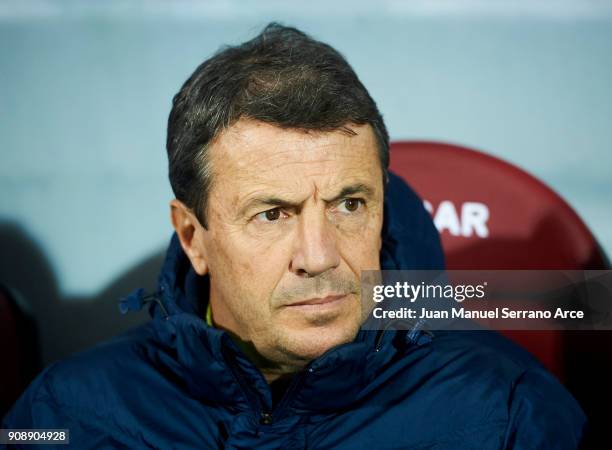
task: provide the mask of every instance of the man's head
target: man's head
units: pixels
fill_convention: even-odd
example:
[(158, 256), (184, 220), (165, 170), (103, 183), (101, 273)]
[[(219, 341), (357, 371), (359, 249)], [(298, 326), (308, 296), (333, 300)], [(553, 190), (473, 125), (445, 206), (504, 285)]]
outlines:
[(388, 135), (377, 107), (347, 62), (338, 52), (294, 29), (271, 24), (259, 36), (237, 47), (228, 47), (200, 65), (175, 97), (169, 120), (167, 146), (170, 164), (170, 180), (177, 199), (172, 202), (172, 220), (183, 247), (197, 273), (210, 276), (210, 297), (215, 323), (252, 345), (264, 359), (276, 365), (299, 366), (334, 346), (353, 339), (364, 317), (358, 293), (360, 270), (378, 269), (383, 211), (383, 190), (388, 162)]

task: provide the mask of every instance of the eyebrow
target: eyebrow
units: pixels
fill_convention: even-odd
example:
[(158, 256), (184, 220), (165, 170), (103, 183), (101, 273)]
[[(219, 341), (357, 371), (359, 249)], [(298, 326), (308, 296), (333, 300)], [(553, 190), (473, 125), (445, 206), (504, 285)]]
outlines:
[[(300, 207), (300, 203), (293, 202), (274, 196), (260, 196), (249, 199), (245, 205), (240, 209), (239, 216), (243, 216), (248, 211), (257, 207), (268, 206), (275, 208), (285, 208), (287, 209)], [(333, 203), (343, 198), (357, 194), (361, 194), (365, 197), (370, 198), (374, 196), (374, 189), (366, 184), (359, 183), (343, 187), (339, 193), (333, 197), (328, 199), (322, 199), (326, 204)]]

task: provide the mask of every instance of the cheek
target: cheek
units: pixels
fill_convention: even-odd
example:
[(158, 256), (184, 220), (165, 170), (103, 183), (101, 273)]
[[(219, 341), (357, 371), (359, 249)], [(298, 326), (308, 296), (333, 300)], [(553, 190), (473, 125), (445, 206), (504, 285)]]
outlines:
[(341, 251), (344, 256), (344, 258), (357, 276), (360, 276), (361, 270), (378, 270), (380, 263), (380, 253), (379, 240), (375, 238), (369, 239), (362, 235), (358, 241), (351, 240), (344, 245), (342, 247)]
[(268, 301), (278, 281), (286, 269), (284, 263), (286, 255), (282, 251), (285, 247), (278, 241), (274, 243), (258, 242), (246, 238), (230, 231), (221, 234), (225, 237), (217, 236), (213, 237), (214, 246), (211, 256), (210, 266), (211, 277), (216, 278), (221, 283), (225, 298), (237, 305), (250, 305), (251, 309), (269, 308)]
[(353, 270), (358, 277), (360, 274), (361, 270), (374, 270), (379, 268), (380, 262), (380, 250), (382, 241), (381, 237), (382, 219), (382, 214), (375, 214), (368, 222), (357, 229), (338, 229), (338, 235), (339, 249), (345, 260)]

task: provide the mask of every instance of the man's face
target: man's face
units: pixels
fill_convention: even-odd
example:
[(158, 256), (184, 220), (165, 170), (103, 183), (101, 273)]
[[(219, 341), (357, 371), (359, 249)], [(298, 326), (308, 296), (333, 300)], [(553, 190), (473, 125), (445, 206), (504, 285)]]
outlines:
[(207, 206), (208, 230), (201, 229), (201, 245), (211, 283), (210, 299), (215, 323), (254, 345), (260, 355), (271, 361), (290, 364), (312, 360), (332, 347), (353, 340), (365, 314), (360, 301), (360, 271), (378, 268), (383, 212), (383, 182), (375, 137), (370, 126), (351, 126), (356, 136), (341, 131), (327, 132), (308, 132), (281, 128), (253, 120), (240, 120), (219, 136), (208, 149), (214, 179)]

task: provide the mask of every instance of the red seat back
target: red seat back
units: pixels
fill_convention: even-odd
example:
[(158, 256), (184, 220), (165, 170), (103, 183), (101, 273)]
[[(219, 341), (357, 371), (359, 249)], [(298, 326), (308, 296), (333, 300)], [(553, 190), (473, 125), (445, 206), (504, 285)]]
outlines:
[(569, 205), (546, 185), (517, 167), (484, 153), (453, 145), (429, 142), (398, 142), (391, 145), (391, 170), (404, 178), (428, 204), (440, 232), (448, 269), (601, 269), (606, 265), (604, 256), (588, 228)]
[[(440, 233), (448, 269), (600, 269), (608, 267), (605, 256), (589, 230), (571, 207), (559, 196), (540, 181), (517, 167), (492, 156), (459, 146), (432, 142), (396, 142), (391, 145), (391, 170), (404, 178), (424, 200)], [(563, 332), (506, 331), (506, 335), (528, 349), (542, 361), (544, 365), (562, 380), (566, 379), (566, 367)]]

